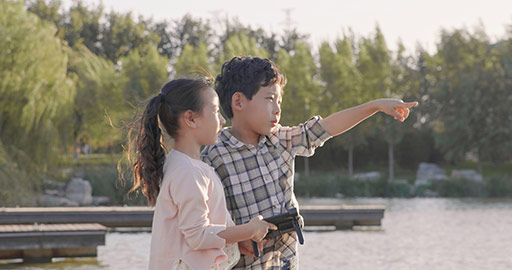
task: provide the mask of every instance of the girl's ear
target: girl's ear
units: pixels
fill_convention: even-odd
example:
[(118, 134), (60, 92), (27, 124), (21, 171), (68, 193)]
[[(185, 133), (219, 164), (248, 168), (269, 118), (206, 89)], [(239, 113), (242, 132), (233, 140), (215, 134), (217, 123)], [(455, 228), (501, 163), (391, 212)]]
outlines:
[(191, 128), (196, 128), (197, 126), (197, 124), (195, 120), (196, 118), (196, 113), (190, 110), (187, 110), (187, 111), (183, 113), (182, 117), (184, 124)]
[(245, 104), (246, 98), (244, 94), (240, 92), (235, 92), (232, 97), (232, 99), (231, 106), (233, 111), (242, 111)]

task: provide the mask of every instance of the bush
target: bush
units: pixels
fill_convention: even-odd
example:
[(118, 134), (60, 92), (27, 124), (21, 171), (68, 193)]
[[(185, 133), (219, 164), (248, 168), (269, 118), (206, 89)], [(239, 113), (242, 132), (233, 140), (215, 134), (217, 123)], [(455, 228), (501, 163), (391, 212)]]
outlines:
[(338, 193), (340, 189), (340, 184), (338, 180), (336, 175), (326, 175), (318, 174), (320, 175), (310, 176), (300, 175), (300, 180), (295, 181), (295, 193), (297, 196), (310, 197), (335, 197), (336, 193)]
[(131, 183), (127, 183), (127, 186), (124, 186), (118, 182), (118, 177), (117, 164), (109, 164), (111, 165), (91, 166), (85, 166), (82, 168), (83, 172), (83, 178), (91, 183), (93, 196), (106, 196), (110, 198), (110, 204), (115, 205), (147, 205), (145, 197), (141, 195), (137, 196), (133, 193), (128, 199), (127, 194)]
[(3, 146), (0, 141), (0, 207), (9, 207), (20, 206), (25, 207), (32, 206), (36, 206), (38, 194), (40, 193), (40, 188), (39, 188), (41, 180), (38, 176), (25, 171), (9, 158), (7, 154), (4, 150)]
[(295, 193), (297, 196), (310, 197), (334, 197), (338, 194), (348, 197), (409, 197), (409, 185), (390, 183), (384, 178), (376, 180), (354, 180), (345, 175), (323, 174), (316, 174), (307, 176), (301, 175), (298, 181), (295, 182)]
[(445, 181), (436, 182), (433, 186), (433, 189), (442, 197), (488, 197), (488, 193), (486, 185), (482, 182), (478, 182), (465, 179), (449, 179)]
[[(110, 198), (110, 205), (147, 205), (145, 197), (141, 195), (132, 194), (129, 199), (127, 193), (131, 184), (131, 182), (126, 183), (126, 185), (121, 184), (118, 180), (117, 162), (121, 155), (97, 154), (93, 154), (88, 156), (83, 155), (78, 159), (68, 158), (63, 165), (71, 166), (73, 169), (71, 175), (68, 175), (67, 179), (72, 176), (77, 176), (89, 181), (91, 183), (93, 196), (105, 196)], [(131, 180), (131, 176), (127, 178)]]
[(488, 181), (488, 185), (489, 195), (492, 197), (512, 197), (512, 178), (508, 177), (508, 175), (502, 175), (500, 176), (493, 176), (489, 177)]

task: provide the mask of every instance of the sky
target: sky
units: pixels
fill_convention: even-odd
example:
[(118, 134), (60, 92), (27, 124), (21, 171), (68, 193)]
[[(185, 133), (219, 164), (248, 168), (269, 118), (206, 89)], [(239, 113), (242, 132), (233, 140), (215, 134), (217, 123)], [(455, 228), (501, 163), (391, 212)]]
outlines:
[[(316, 48), (323, 40), (332, 42), (338, 37), (342, 37), (344, 30), (351, 28), (357, 36), (370, 36), (378, 23), (390, 49), (395, 49), (399, 39), (409, 51), (414, 51), (418, 44), (429, 51), (434, 51), (441, 29), (450, 30), (466, 27), (470, 30), (482, 23), (486, 32), (492, 40), (505, 37), (507, 25), (512, 25), (512, 0), (308, 0), (262, 0), (254, 1), (232, 0), (211, 0), (205, 1), (193, 0), (102, 0), (103, 4), (107, 11), (128, 12), (146, 17), (152, 17), (155, 21), (179, 19), (189, 12), (194, 18), (210, 19), (214, 23), (216, 18), (237, 17), (241, 23), (281, 34), (288, 25), (302, 33), (309, 35), (311, 44)], [(99, 5), (100, 0), (83, 0), (86, 4)], [(63, 0), (64, 6), (68, 8), (72, 0)], [(290, 17), (286, 16), (288, 10)]]

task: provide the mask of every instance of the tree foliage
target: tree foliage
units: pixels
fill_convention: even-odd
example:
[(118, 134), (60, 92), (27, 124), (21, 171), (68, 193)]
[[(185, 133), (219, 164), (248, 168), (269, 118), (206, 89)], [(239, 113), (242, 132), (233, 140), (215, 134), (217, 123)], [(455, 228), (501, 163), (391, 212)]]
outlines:
[(316, 78), (317, 70), (310, 47), (304, 43), (298, 43), (295, 47), (295, 52), (292, 57), (284, 48), (279, 51), (277, 59), (277, 64), (281, 71), (286, 75), (288, 82), (283, 91), (282, 114), (282, 123), (285, 125), (296, 125), (303, 122), (313, 115), (319, 114), (319, 110), (320, 84)]
[(159, 93), (159, 91), (163, 85), (168, 79), (168, 74), (167, 67), (168, 61), (166, 57), (159, 54), (156, 46), (144, 45), (130, 52), (127, 56), (120, 59), (123, 94), (125, 101), (133, 107), (141, 103), (150, 97)]
[(73, 130), (73, 139), (80, 138), (85, 142), (95, 149), (112, 147), (121, 140), (122, 135), (119, 129), (112, 128), (110, 121), (113, 119), (118, 119), (129, 111), (124, 101), (125, 99), (121, 88), (120, 75), (116, 70), (113, 63), (102, 57), (96, 55), (90, 51), (85, 46), (81, 45), (76, 47), (70, 55), (69, 74), (76, 78), (77, 93), (74, 102), (74, 109), (72, 125), (68, 127), (70, 131)]
[[(406, 123), (401, 123), (381, 114), (366, 121), (328, 143), (310, 162), (326, 169), (339, 170), (339, 161), (348, 156), (348, 171), (389, 160), (389, 173), (393, 176), (394, 152), (401, 164), (413, 169), (421, 161), (458, 163), (470, 156), (477, 157), (478, 161), (500, 163), (512, 160), (512, 114), (509, 106), (512, 102), (512, 32), (510, 25), (505, 37), (492, 42), (481, 26), (472, 30), (462, 29), (441, 32), (436, 52), (430, 53), (419, 47), (411, 54), (400, 43), (395, 51), (389, 50), (379, 26), (368, 36), (358, 36), (351, 31), (331, 42), (327, 40), (314, 49), (306, 35), (295, 29), (286, 28), (282, 35), (242, 24), (236, 19), (226, 19), (216, 28), (212, 21), (187, 15), (167, 21), (154, 21), (150, 18), (134, 17), (131, 13), (105, 12), (102, 4), (88, 6), (83, 0), (74, 0), (69, 8), (63, 8), (60, 0), (29, 0), (25, 1), (0, 1), (0, 198), (14, 199), (25, 183), (29, 192), (36, 192), (40, 187), (39, 179), (50, 171), (60, 158), (69, 154), (78, 140), (84, 138), (97, 151), (119, 151), (124, 136), (118, 128), (123, 121), (132, 117), (136, 108), (151, 96), (157, 94), (162, 85), (171, 78), (207, 72), (215, 77), (223, 63), (236, 55), (250, 55), (272, 59), (289, 80), (284, 92), (282, 108), (282, 123), (287, 126), (299, 123), (318, 113), (323, 116), (382, 97), (392, 97), (421, 102)], [(23, 184), (4, 191), (11, 176), (18, 175)], [(35, 204), (32, 200), (18, 203)]]
[(34, 166), (44, 171), (48, 163), (54, 161), (61, 145), (59, 132), (65, 132), (56, 128), (60, 121), (64, 121), (70, 112), (70, 107), (75, 95), (75, 86), (73, 82), (67, 75), (68, 54), (69, 50), (60, 39), (55, 37), (56, 27), (52, 24), (43, 22), (35, 15), (25, 11), (22, 4), (2, 1), (0, 5), (0, 133), (0, 140), (13, 160), (28, 167)]
[(510, 56), (510, 51), (501, 50), (491, 45), (488, 37), (483, 30), (478, 28), (472, 33), (465, 29), (442, 33), (436, 56), (437, 83), (434, 91), (436, 103), (436, 123), (437, 141), (439, 145), (446, 153), (449, 160), (460, 161), (464, 159), (466, 153), (473, 152), (480, 160), (499, 160), (505, 146), (512, 136), (512, 122), (509, 118), (512, 98), (510, 70), (506, 63)]

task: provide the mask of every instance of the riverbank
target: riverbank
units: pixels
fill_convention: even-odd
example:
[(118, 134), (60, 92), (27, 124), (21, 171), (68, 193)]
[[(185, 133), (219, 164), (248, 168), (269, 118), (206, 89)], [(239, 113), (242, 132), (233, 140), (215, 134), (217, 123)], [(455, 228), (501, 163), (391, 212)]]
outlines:
[[(365, 197), (401, 198), (424, 197), (438, 197), (457, 198), (462, 197), (493, 198), (512, 197), (512, 164), (495, 165), (489, 164), (483, 164), (483, 181), (477, 182), (464, 179), (447, 179), (441, 182), (437, 181), (430, 182), (420, 185), (416, 185), (416, 172), (408, 170), (397, 168), (395, 179), (401, 180), (388, 181), (385, 168), (370, 166), (366, 170), (377, 172), (381, 175), (378, 179), (357, 179), (349, 178), (345, 171), (318, 172), (313, 170), (312, 174), (306, 175), (300, 172), (296, 172), (295, 193), (301, 197), (319, 197), (342, 198)], [(146, 200), (141, 196), (126, 197), (129, 183), (123, 184), (118, 181), (117, 161), (122, 157), (117, 154), (92, 154), (90, 155), (82, 155), (75, 159), (70, 156), (61, 164), (62, 169), (57, 173), (49, 175), (38, 192), (43, 192), (63, 187), (74, 177), (79, 177), (90, 182), (93, 196), (108, 198), (109, 202), (103, 205), (136, 205), (141, 206), (146, 205)], [(477, 164), (469, 163), (464, 163), (457, 166), (449, 166), (441, 167), (448, 173), (457, 170), (475, 169)], [(2, 206), (28, 206), (28, 205), (8, 203)]]

